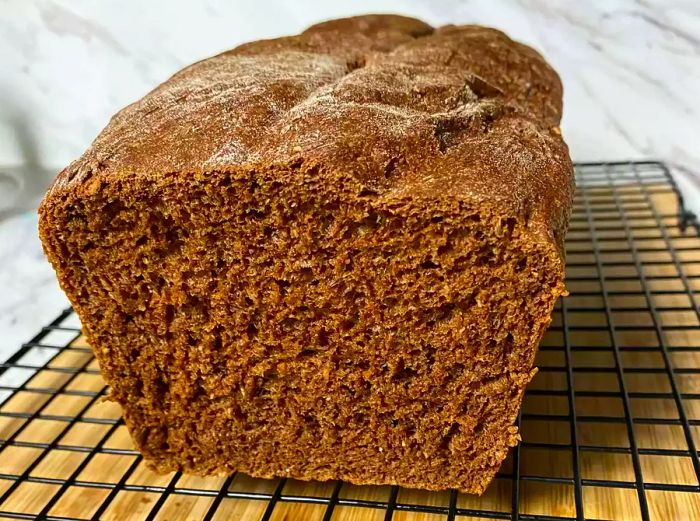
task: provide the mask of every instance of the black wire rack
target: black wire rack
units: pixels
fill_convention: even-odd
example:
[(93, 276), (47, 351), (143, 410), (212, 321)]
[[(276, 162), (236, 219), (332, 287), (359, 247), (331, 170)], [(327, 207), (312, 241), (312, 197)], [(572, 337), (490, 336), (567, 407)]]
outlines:
[(518, 422), (523, 438), (482, 498), (449, 491), (442, 493), (413, 491), (392, 487), (358, 487), (339, 482), (305, 483), (285, 479), (260, 480), (237, 474), (224, 478), (196, 478), (175, 473), (163, 477), (150, 474), (131, 445), (117, 409), (100, 399), (105, 391), (95, 359), (81, 336), (77, 316), (68, 308), (0, 366), (0, 519), (249, 519), (388, 520), (479, 519), (544, 520), (587, 519), (700, 519), (700, 306), (700, 242), (695, 217), (684, 209), (683, 202), (665, 164), (657, 162), (577, 163), (577, 192), (567, 244), (567, 282), (571, 295), (557, 303), (553, 323), (543, 341), (537, 363), (541, 370), (528, 390)]

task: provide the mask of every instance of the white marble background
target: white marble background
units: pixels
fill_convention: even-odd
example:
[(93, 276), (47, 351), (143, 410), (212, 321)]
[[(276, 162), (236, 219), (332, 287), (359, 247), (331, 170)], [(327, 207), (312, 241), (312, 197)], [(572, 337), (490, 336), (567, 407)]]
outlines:
[(0, 359), (5, 358), (67, 304), (56, 285), (36, 239), (34, 210), (40, 195), (55, 171), (80, 154), (116, 110), (146, 93), (184, 65), (249, 40), (294, 33), (318, 20), (366, 12), (392, 12), (418, 16), (433, 24), (476, 23), (497, 27), (540, 50), (559, 72), (565, 85), (565, 115), (562, 128), (575, 160), (653, 158), (670, 162), (693, 209), (700, 210), (699, 183), (693, 175), (700, 173), (700, 4), (697, 0), (653, 1), (441, 0), (279, 1), (91, 0), (0, 0)]

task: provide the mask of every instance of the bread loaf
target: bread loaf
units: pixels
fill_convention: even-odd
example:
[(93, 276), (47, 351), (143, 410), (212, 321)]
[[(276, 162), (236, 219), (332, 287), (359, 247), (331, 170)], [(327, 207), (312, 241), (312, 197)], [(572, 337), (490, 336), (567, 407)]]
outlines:
[(47, 255), (75, 309), (135, 443), (153, 469), (209, 475), (241, 471), (259, 477), (279, 476), (482, 492), (519, 436), (514, 424), (555, 300), (565, 292), (563, 241), (572, 202), (572, 166), (559, 130), (563, 92), (557, 75), (536, 52), (496, 30), (474, 26), (432, 27), (408, 17), (375, 15), (336, 20), (311, 27), (300, 35), (250, 43), (185, 68), (140, 100), (119, 112), (83, 156), (60, 173), (40, 207), (40, 233)]

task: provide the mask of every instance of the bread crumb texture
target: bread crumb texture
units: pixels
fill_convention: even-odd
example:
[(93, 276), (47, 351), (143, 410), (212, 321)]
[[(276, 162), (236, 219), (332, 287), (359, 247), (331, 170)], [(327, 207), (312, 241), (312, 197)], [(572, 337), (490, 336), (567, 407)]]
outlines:
[(311, 27), (300, 35), (250, 43), (185, 68), (139, 101), (119, 112), (81, 158), (61, 172), (40, 207), (40, 233), (47, 255), (78, 315), (135, 443), (153, 469), (211, 475), (240, 471), (259, 477), (275, 476), (483, 492), (519, 435), (514, 424), (554, 302), (564, 291), (563, 241), (572, 202), (572, 166), (559, 130), (563, 89), (556, 74), (536, 52), (495, 30), (476, 26), (433, 27), (401, 16), (373, 15), (331, 21)]

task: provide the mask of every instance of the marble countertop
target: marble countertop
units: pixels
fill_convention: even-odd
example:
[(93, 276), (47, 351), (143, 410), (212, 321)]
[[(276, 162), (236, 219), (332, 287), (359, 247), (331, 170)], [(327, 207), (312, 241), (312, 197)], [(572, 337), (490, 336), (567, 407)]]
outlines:
[(183, 66), (246, 41), (293, 33), (318, 20), (366, 12), (395, 12), (420, 17), (433, 24), (474, 23), (493, 26), (538, 49), (559, 72), (565, 87), (563, 133), (575, 160), (660, 159), (669, 163), (691, 209), (700, 214), (700, 104), (700, 1), (607, 0), (594, 2), (531, 0), (495, 1), (374, 0), (327, 2), (322, 0), (242, 2), (165, 0), (152, 2), (68, 0), (40, 1), (0, 0), (0, 55), (3, 65), (0, 87), (0, 229), (0, 361), (6, 358), (68, 305), (44, 259), (36, 235), (35, 210), (39, 197), (56, 171), (80, 154), (117, 109), (140, 97)]

